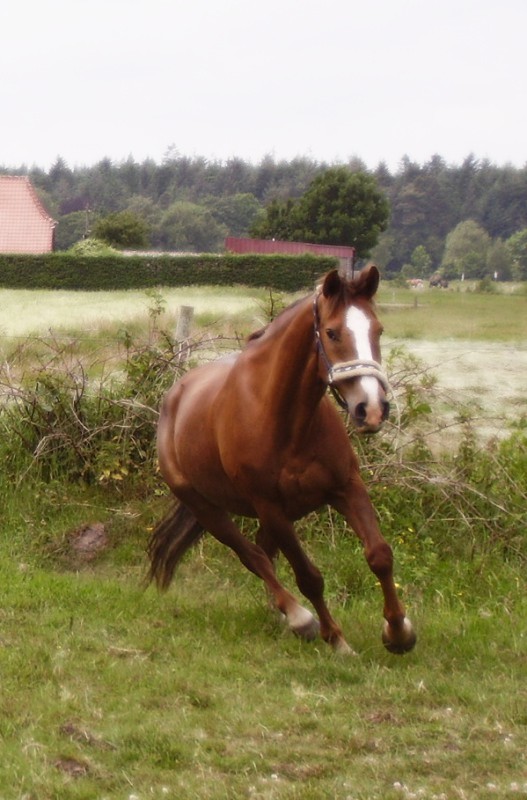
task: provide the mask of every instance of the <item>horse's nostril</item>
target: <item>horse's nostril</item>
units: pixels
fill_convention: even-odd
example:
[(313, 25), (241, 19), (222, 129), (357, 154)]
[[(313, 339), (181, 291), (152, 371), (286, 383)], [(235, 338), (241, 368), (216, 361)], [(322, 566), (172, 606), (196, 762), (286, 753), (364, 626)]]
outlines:
[(383, 412), (382, 415), (382, 420), (385, 421), (389, 418), (390, 410), (390, 404), (389, 402), (384, 400), (382, 403)]
[(355, 410), (355, 417), (357, 421), (365, 421), (367, 412), (366, 409), (366, 402), (361, 402), (356, 405)]

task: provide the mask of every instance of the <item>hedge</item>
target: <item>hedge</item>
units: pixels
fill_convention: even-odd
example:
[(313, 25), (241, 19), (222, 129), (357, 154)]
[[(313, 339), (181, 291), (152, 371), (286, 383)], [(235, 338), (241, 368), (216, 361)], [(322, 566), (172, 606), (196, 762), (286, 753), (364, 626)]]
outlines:
[(120, 290), (167, 286), (211, 285), (230, 286), (238, 284), (257, 287), (269, 287), (283, 291), (295, 291), (310, 288), (321, 275), (338, 265), (337, 260), (332, 257), (269, 255), (125, 256), (79, 256), (66, 253), (53, 253), (42, 255), (0, 255), (0, 288), (91, 290)]

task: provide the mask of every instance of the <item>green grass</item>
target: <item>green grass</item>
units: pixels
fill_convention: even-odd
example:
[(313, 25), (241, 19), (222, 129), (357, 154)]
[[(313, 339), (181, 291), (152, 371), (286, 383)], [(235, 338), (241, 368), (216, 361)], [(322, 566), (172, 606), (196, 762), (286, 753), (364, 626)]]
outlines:
[[(288, 798), (512, 797), (526, 791), (527, 720), (525, 686), (526, 601), (520, 564), (502, 562), (491, 553), (469, 560), (441, 562), (432, 576), (407, 565), (398, 571), (398, 582), (420, 637), (415, 651), (401, 659), (386, 653), (380, 641), (381, 599), (356, 543), (337, 530), (331, 539), (308, 535), (310, 552), (326, 573), (330, 605), (359, 656), (339, 659), (323, 642), (303, 643), (288, 633), (267, 606), (262, 586), (222, 547), (209, 538), (186, 558), (168, 595), (141, 589), (147, 529), (160, 508), (124, 498), (116, 513), (115, 499), (73, 487), (71, 491), (55, 489), (53, 498), (33, 497), (23, 491), (10, 500), (0, 551), (0, 578), (4, 595), (0, 615), (0, 743), (0, 798), (203, 798)], [(112, 546), (96, 560), (84, 566), (67, 556), (67, 532), (84, 520), (106, 521)], [(282, 564), (281, 573), (291, 586), (290, 573)]]
[(489, 294), (470, 292), (427, 290), (416, 292), (411, 290), (394, 288), (388, 283), (383, 283), (378, 297), (379, 313), (387, 334), (391, 338), (438, 340), (455, 339), (500, 342), (520, 342), (527, 340), (527, 294)]
[[(463, 291), (426, 290), (418, 292), (393, 286), (390, 282), (383, 282), (378, 297), (380, 311), (388, 336), (395, 338), (416, 338), (435, 339), (452, 338), (494, 341), (521, 341), (527, 338), (527, 295), (521, 292), (488, 294)], [(23, 337), (29, 334), (46, 334), (50, 329), (96, 335), (98, 331), (114, 336), (119, 329), (144, 326), (155, 303), (151, 293), (143, 291), (89, 292), (9, 290), (0, 288), (0, 333), (5, 337)], [(272, 302), (280, 302), (280, 293), (270, 296), (269, 291), (237, 287), (229, 288), (209, 287), (160, 288), (159, 292), (165, 311), (159, 322), (170, 327), (180, 305), (192, 305), (195, 309), (197, 324), (209, 328), (223, 327), (228, 319), (235, 328), (238, 322), (245, 333), (265, 323)], [(284, 296), (283, 301), (288, 302), (292, 297)]]
[[(186, 558), (168, 595), (142, 589), (148, 531), (161, 514), (164, 500), (141, 491), (119, 494), (81, 485), (31, 484), (31, 472), (15, 486), (1, 485), (0, 579), (3, 591), (0, 618), (0, 799), (5, 800), (129, 800), (133, 798), (319, 800), (404, 800), (408, 798), (513, 798), (527, 795), (526, 595), (523, 561), (499, 532), (485, 544), (471, 537), (453, 544), (448, 529), (426, 539), (414, 534), (414, 519), (392, 512), (397, 580), (419, 636), (415, 651), (402, 658), (389, 655), (381, 645), (381, 597), (356, 541), (325, 514), (299, 526), (311, 555), (325, 573), (329, 605), (359, 656), (347, 659), (336, 657), (323, 642), (303, 643), (287, 632), (267, 606), (263, 588), (228, 551), (209, 538)], [(403, 289), (386, 297), (384, 286), (379, 301), (388, 336), (439, 336), (442, 325), (452, 337), (526, 340), (525, 297), (423, 291), (414, 309), (412, 293)], [(94, 520), (107, 525), (110, 547), (91, 562), (83, 563), (71, 550), (71, 531)], [(108, 292), (106, 316), (94, 311), (91, 337), (114, 333), (126, 315)], [(145, 332), (151, 300), (143, 294), (130, 319)], [(251, 325), (254, 311), (235, 312), (235, 324)], [(386, 529), (391, 505), (376, 499)], [(56, 309), (52, 327), (74, 325)], [(279, 572), (293, 589), (289, 571), (281, 563)], [(64, 310), (79, 295), (63, 297)], [(173, 301), (191, 304), (188, 294)], [(518, 513), (518, 537), (525, 531)]]
[[(100, 328), (127, 327), (139, 323), (144, 324), (154, 304), (151, 292), (142, 290), (89, 292), (85, 291), (0, 289), (0, 334), (7, 337), (18, 336), (22, 337), (32, 334), (46, 334), (50, 329), (82, 332), (93, 334)], [(239, 316), (258, 317), (259, 304), (265, 302), (266, 292), (262, 290), (234, 287), (228, 290), (210, 287), (161, 288), (160, 292), (166, 312), (166, 321), (173, 320), (180, 304), (194, 306), (197, 318), (208, 324)]]

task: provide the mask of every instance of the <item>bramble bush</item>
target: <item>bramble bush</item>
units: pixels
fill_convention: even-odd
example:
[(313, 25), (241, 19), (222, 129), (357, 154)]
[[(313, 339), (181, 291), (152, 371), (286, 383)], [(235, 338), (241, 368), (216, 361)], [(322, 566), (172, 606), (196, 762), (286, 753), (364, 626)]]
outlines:
[[(45, 339), (35, 351), (35, 340), (21, 344), (0, 369), (0, 423), (2, 430), (0, 449), (5, 476), (16, 485), (18, 481), (77, 483), (102, 486), (111, 492), (149, 494), (165, 492), (156, 470), (155, 431), (160, 399), (176, 377), (221, 348), (236, 349), (237, 342), (220, 337), (177, 343), (172, 336), (157, 328), (158, 305), (154, 296), (148, 341), (138, 342), (127, 330), (121, 333), (119, 358), (100, 364), (81, 355), (74, 339)], [(433, 434), (446, 425), (435, 409), (441, 400), (434, 376), (415, 358), (403, 350), (393, 350), (387, 365), (395, 398), (396, 414), (381, 435), (365, 439), (350, 433), (385, 536), (394, 545), (398, 562), (410, 573), (410, 579), (423, 583), (440, 558), (477, 558), (491, 551), (506, 559), (525, 559), (527, 555), (525, 531), (527, 520), (527, 435), (521, 425), (503, 441), (480, 442), (474, 420), (461, 408), (456, 423), (460, 431), (455, 444), (442, 452), (432, 445)], [(303, 523), (303, 535), (314, 539), (327, 536), (327, 518), (322, 514)], [(343, 524), (332, 522), (332, 535), (345, 537)]]

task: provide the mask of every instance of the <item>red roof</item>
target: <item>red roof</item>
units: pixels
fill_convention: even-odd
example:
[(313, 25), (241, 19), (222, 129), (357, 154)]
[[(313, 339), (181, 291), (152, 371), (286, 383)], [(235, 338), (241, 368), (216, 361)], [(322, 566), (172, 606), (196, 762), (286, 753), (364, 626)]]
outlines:
[(330, 256), (342, 259), (353, 259), (355, 252), (354, 247), (282, 241), (245, 238), (227, 237), (225, 240), (225, 249), (234, 253), (249, 253), (270, 254), (274, 253), (294, 255), (298, 255), (309, 253), (320, 256)]
[(23, 176), (0, 176), (0, 253), (21, 253), (38, 254), (53, 251), (53, 229), (57, 223), (46, 213), (28, 177)]

